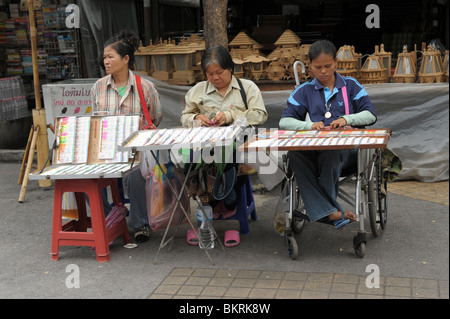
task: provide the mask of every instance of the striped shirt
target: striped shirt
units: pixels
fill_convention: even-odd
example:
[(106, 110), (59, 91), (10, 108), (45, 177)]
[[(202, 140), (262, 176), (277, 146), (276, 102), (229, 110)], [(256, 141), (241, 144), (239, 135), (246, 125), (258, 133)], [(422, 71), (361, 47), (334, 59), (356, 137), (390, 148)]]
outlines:
[[(140, 128), (145, 123), (139, 95), (136, 85), (136, 81), (134, 73), (130, 70), (130, 71), (126, 90), (122, 98), (119, 92), (112, 76), (108, 75), (98, 80), (91, 89), (91, 96), (93, 100), (93, 110), (101, 115), (106, 111), (108, 115), (127, 115), (140, 114), (142, 118)], [(163, 115), (160, 103), (159, 95), (153, 83), (141, 77), (141, 81), (145, 100), (149, 111), (150, 117), (154, 125), (156, 126), (161, 122)]]

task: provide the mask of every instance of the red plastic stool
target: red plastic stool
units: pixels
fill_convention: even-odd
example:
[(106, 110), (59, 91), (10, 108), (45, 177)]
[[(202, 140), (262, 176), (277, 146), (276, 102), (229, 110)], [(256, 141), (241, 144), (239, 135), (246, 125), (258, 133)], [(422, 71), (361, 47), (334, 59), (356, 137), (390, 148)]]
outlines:
[[(105, 218), (102, 199), (102, 190), (110, 185), (114, 204), (120, 203), (120, 196), (116, 177), (105, 179), (85, 179), (55, 180), (54, 193), (53, 215), (52, 238), (51, 250), (52, 260), (59, 260), (59, 246), (90, 246), (96, 248), (97, 262), (106, 262), (110, 260), (109, 246), (109, 242), (113, 240), (119, 236), (123, 237), (124, 243), (130, 243), (130, 238), (126, 221), (125, 219), (110, 228), (106, 228)], [(78, 220), (72, 220), (62, 225), (62, 195), (66, 192), (74, 192), (76, 197), (78, 212)], [(91, 217), (87, 217), (86, 208), (85, 193), (89, 197)], [(92, 228), (92, 232), (87, 231), (88, 228)]]

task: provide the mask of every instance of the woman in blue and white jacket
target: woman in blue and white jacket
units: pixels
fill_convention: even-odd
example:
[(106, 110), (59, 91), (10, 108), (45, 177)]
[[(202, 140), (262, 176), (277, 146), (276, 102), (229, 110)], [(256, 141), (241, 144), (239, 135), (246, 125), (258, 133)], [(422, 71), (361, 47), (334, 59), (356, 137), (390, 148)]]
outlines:
[[(311, 45), (309, 52), (310, 67), (315, 77), (312, 81), (302, 84), (291, 93), (279, 123), (280, 129), (297, 130), (316, 130), (341, 128), (345, 126), (360, 127), (374, 124), (376, 120), (376, 113), (367, 93), (363, 86), (355, 79), (351, 77), (343, 77), (335, 71), (337, 65), (336, 48), (329, 40), (319, 40)], [(356, 152), (352, 150), (328, 150), (324, 151), (292, 151), (288, 153), (290, 166), (296, 177), (299, 185), (299, 189), (310, 221), (326, 220), (332, 222), (338, 228), (356, 219), (356, 215), (350, 211), (344, 211), (342, 207), (337, 201), (337, 197), (339, 189), (339, 178), (342, 170), (356, 165)], [(347, 115), (343, 90), (347, 93), (348, 109)], [(304, 121), (307, 113), (312, 121)]]

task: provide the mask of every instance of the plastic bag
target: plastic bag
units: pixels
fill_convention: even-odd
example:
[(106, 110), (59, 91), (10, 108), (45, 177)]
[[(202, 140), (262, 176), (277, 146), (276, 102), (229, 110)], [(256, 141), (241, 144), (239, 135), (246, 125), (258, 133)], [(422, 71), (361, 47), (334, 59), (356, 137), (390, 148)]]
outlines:
[[(172, 191), (169, 185), (169, 180), (177, 195), (179, 195), (183, 181), (183, 176), (174, 167), (172, 163), (161, 165), (167, 177), (164, 176), (160, 168), (156, 165), (146, 182), (146, 195), (148, 220), (151, 228), (154, 231), (167, 227), (173, 210), (177, 202), (176, 196)], [(171, 227), (177, 225), (180, 220), (180, 224), (188, 222), (183, 212), (182, 206), (190, 217), (190, 207), (189, 198), (186, 190), (184, 190), (181, 197), (172, 219)]]
[(78, 219), (78, 209), (75, 194), (74, 192), (64, 192), (62, 196), (62, 217), (72, 219)]
[[(146, 151), (141, 151), (140, 156), (140, 165), (139, 165), (141, 172), (142, 177), (146, 178), (145, 179), (149, 178), (150, 174), (154, 173), (155, 168), (157, 167), (157, 163), (153, 155), (152, 155), (150, 150), (144, 150)], [(160, 164), (165, 164), (170, 162), (169, 154), (168, 151), (156, 151), (156, 157), (157, 157)]]

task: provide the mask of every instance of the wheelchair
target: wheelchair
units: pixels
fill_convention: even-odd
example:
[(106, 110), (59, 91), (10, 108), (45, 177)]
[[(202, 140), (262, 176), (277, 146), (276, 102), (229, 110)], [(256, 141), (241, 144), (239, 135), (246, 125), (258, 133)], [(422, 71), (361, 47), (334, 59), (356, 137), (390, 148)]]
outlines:
[[(373, 238), (381, 235), (387, 224), (387, 182), (382, 179), (382, 166), (383, 149), (358, 149), (358, 159), (356, 167), (342, 172), (339, 184), (339, 191), (338, 198), (352, 206), (354, 212), (357, 216), (357, 221), (354, 223), (359, 223), (359, 230), (353, 239), (353, 248), (355, 253), (359, 258), (363, 258), (366, 250), (367, 236), (365, 221), (367, 217), (369, 218), (370, 228)], [(293, 260), (298, 259), (298, 245), (295, 236), (302, 232), (307, 221), (303, 218), (297, 217), (301, 214), (308, 215), (299, 192), (298, 183), (302, 181), (297, 181), (294, 174), (289, 166), (289, 159), (286, 153), (282, 155), (283, 169), (286, 177), (281, 184), (281, 194), (277, 206), (277, 211), (284, 208), (285, 216), (284, 233), (284, 237), (289, 257)], [(355, 184), (355, 190), (354, 195), (344, 190), (342, 186), (347, 183), (351, 183)]]

